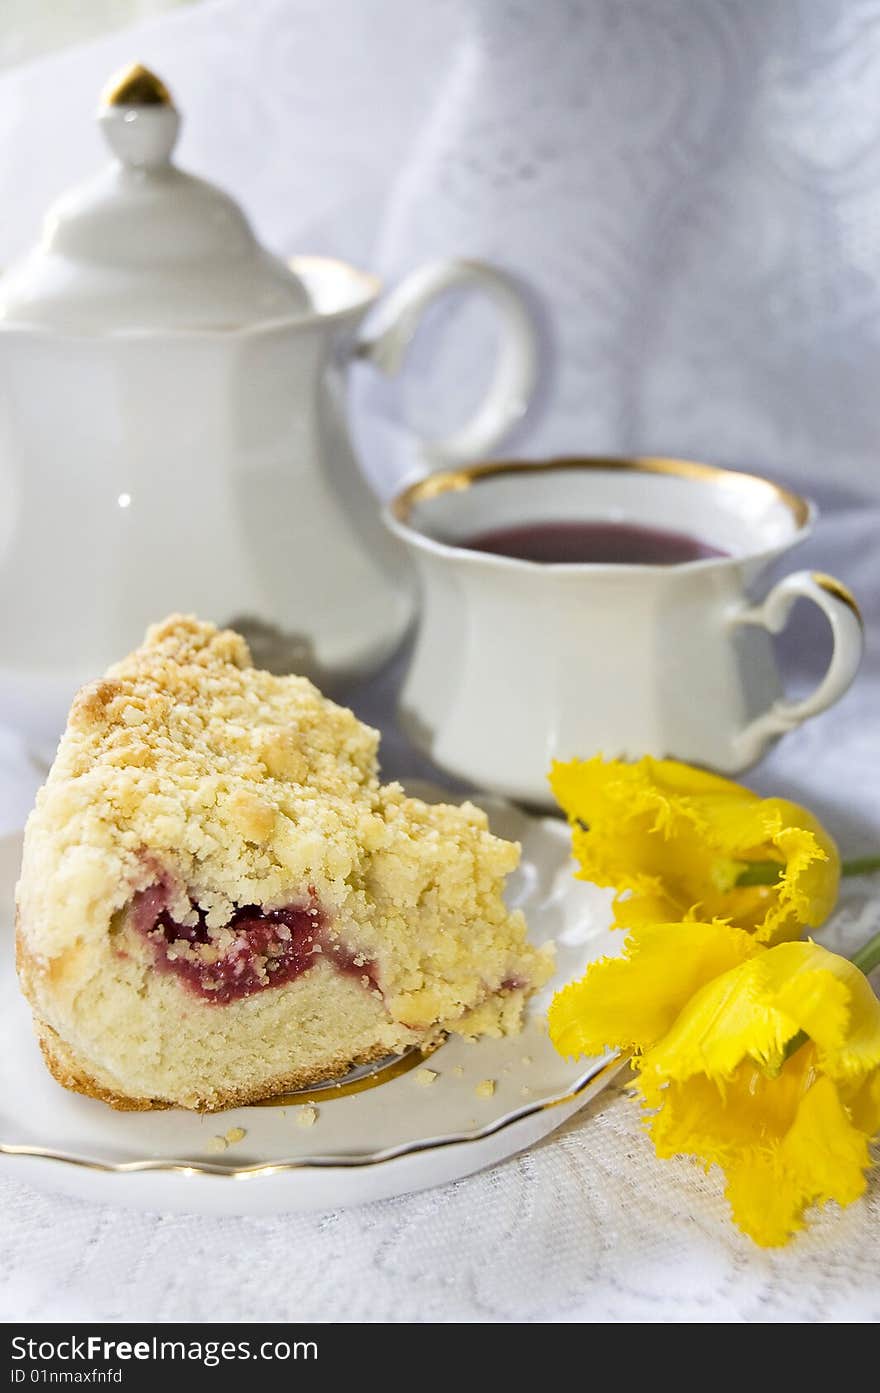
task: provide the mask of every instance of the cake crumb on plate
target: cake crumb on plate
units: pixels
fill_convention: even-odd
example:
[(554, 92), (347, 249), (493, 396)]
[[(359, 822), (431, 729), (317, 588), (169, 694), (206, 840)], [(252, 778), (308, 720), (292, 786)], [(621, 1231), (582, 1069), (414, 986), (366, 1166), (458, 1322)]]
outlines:
[(426, 1087), (432, 1085), (438, 1076), (438, 1072), (427, 1068), (420, 1068), (415, 1074), (414, 1081), (417, 1086)]
[(226, 1132), (225, 1139), (228, 1144), (233, 1144), (239, 1142), (244, 1139), (247, 1134), (246, 1129), (240, 1126), (235, 1126)]
[(312, 1105), (307, 1105), (298, 1109), (296, 1117), (298, 1125), (305, 1127), (311, 1127), (317, 1121), (318, 1115), (318, 1109)]
[(478, 1097), (490, 1099), (495, 1093), (496, 1087), (496, 1083), (494, 1079), (485, 1079), (476, 1084), (475, 1092)]
[(219, 1135), (215, 1135), (209, 1139), (206, 1145), (207, 1152), (217, 1153), (225, 1151), (228, 1144), (226, 1138)]

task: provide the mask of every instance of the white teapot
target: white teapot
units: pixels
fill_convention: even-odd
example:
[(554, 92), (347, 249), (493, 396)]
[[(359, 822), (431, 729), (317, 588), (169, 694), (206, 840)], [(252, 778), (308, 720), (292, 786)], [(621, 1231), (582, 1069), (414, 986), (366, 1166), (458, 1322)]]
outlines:
[(0, 279), (0, 718), (44, 741), (56, 735), (73, 690), (137, 642), (147, 624), (172, 610), (194, 611), (245, 631), (259, 661), (279, 671), (301, 671), (331, 686), (377, 667), (399, 642), (411, 617), (412, 592), (402, 551), (380, 524), (378, 505), (354, 462), (345, 420), (344, 374), (354, 356), (395, 373), (425, 307), (452, 286), (470, 285), (489, 293), (502, 316), (503, 342), (486, 399), (474, 419), (452, 437), (425, 444), (429, 463), (455, 462), (490, 450), (524, 411), (535, 380), (536, 344), (530, 317), (514, 285), (500, 272), (477, 262), (447, 261), (419, 269), (386, 298), (376, 333), (361, 328), (381, 289), (376, 278), (333, 260), (301, 256), (286, 264), (259, 246), (241, 209), (221, 190), (178, 169), (170, 160), (181, 121), (161, 80), (135, 66), (110, 88), (98, 117), (114, 159), (96, 178), (62, 198), (48, 214), (40, 245)]

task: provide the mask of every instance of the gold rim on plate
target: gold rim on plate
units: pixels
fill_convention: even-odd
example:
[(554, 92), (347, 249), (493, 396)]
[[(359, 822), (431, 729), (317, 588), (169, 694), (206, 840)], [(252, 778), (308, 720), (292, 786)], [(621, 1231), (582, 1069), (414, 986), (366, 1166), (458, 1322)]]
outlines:
[(230, 1167), (216, 1163), (148, 1158), (124, 1162), (99, 1161), (51, 1148), (0, 1142), (0, 1155), (44, 1159), (98, 1172), (116, 1174), (169, 1172), (188, 1176), (207, 1175), (230, 1179), (247, 1179), (300, 1170), (353, 1169), (372, 1167), (418, 1153), (442, 1149), (454, 1145), (467, 1145), (492, 1137), (517, 1123), (546, 1110), (580, 1099), (585, 1104), (611, 1083), (629, 1061), (629, 1054), (596, 1060), (568, 1092), (557, 1097), (527, 1105), (475, 1131), (406, 1143), (383, 1151), (358, 1155), (323, 1155)]

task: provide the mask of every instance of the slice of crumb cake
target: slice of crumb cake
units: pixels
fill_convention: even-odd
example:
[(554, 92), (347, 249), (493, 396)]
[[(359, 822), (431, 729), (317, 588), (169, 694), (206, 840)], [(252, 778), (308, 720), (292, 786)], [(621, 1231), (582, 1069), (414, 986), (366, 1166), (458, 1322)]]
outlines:
[(279, 677), (254, 668), (238, 634), (176, 615), (148, 632), (145, 644), (77, 696), (51, 772), (27, 824), (17, 903), (18, 971), (48, 1066), (60, 1083), (121, 1108), (184, 1107), (212, 1111), (341, 1075), (354, 1065), (426, 1042), (445, 1030), (494, 1035), (519, 1028), (524, 1000), (552, 971), (550, 956), (529, 946), (522, 915), (508, 911), (501, 896), (505, 877), (517, 864), (518, 848), (489, 834), (485, 813), (472, 806), (428, 805), (377, 779), (377, 734), (299, 677)]

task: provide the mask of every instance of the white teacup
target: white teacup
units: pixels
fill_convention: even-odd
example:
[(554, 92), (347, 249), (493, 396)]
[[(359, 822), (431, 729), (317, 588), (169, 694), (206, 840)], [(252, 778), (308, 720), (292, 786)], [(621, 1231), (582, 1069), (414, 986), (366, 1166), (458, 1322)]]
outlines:
[[(751, 766), (778, 737), (831, 706), (849, 688), (859, 666), (864, 638), (856, 602), (844, 584), (818, 572), (797, 571), (775, 585), (761, 602), (754, 603), (753, 586), (769, 563), (809, 535), (816, 512), (808, 501), (758, 477), (691, 462), (656, 458), (567, 458), (543, 462), (491, 463), (433, 474), (402, 491), (386, 510), (386, 523), (408, 547), (421, 578), (423, 613), (401, 699), (401, 719), (412, 740), (442, 768), (468, 781), (532, 804), (551, 806), (546, 776), (552, 760), (603, 754), (608, 757), (670, 756), (731, 774)], [(466, 541), (492, 530), (557, 522), (615, 522), (685, 534), (725, 554), (676, 564), (540, 563), (466, 548)], [(810, 598), (828, 617), (835, 644), (822, 682), (805, 701), (784, 698), (770, 636), (782, 631), (797, 597)]]

